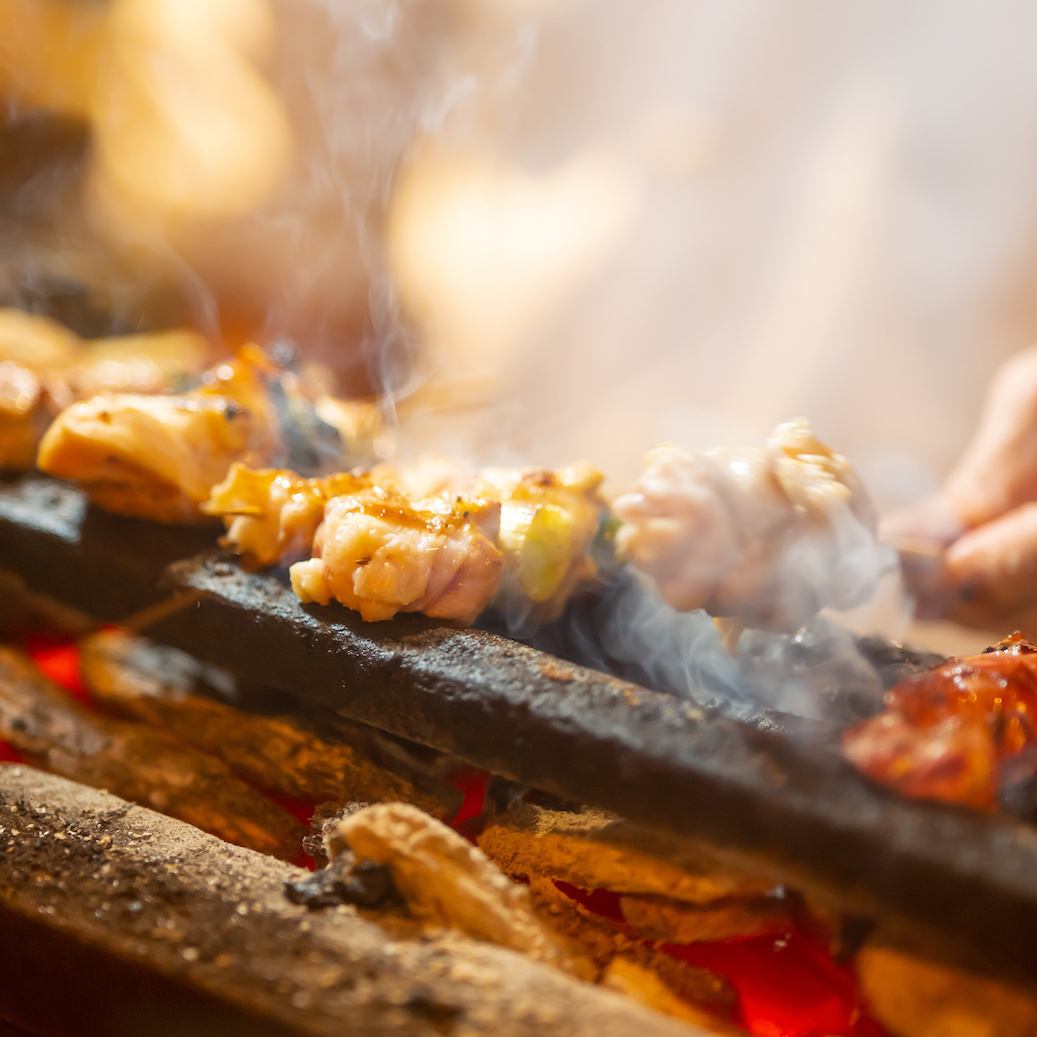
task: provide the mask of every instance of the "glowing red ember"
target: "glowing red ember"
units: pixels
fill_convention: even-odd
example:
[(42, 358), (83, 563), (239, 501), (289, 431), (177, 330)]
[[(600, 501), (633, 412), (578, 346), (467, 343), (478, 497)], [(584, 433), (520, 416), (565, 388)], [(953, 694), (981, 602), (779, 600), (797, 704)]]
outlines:
[[(835, 961), (821, 939), (798, 927), (777, 938), (772, 935), (735, 940), (689, 944), (656, 944), (667, 954), (718, 975), (731, 984), (738, 996), (738, 1021), (753, 1037), (883, 1037), (885, 1031), (866, 1014), (856, 976), (851, 968)], [(555, 887), (590, 912), (612, 921), (618, 928), (626, 928), (619, 894), (604, 889), (586, 890), (555, 879)]]
[(845, 733), (842, 749), (846, 758), (866, 776), (908, 796), (989, 809), (995, 805), (1004, 764), (1037, 745), (1037, 648), (1017, 632), (982, 654), (952, 660), (928, 672), (903, 681), (887, 693), (883, 712)]
[(24, 648), (38, 668), (52, 681), (60, 686), (72, 697), (86, 705), (91, 705), (89, 692), (81, 678), (80, 671), (80, 652), (77, 642), (61, 635), (44, 632), (33, 632), (24, 638)]

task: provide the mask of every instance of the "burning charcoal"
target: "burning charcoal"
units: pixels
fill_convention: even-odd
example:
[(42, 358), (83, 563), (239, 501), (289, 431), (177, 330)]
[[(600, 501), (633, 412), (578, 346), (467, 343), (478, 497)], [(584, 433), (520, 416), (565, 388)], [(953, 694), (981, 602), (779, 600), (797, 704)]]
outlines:
[(479, 847), (508, 874), (522, 877), (549, 876), (585, 889), (607, 889), (616, 893), (658, 895), (694, 904), (704, 904), (734, 896), (760, 896), (768, 893), (774, 884), (769, 880), (743, 875), (703, 853), (696, 869), (689, 864), (681, 867), (670, 860), (663, 840), (623, 819), (601, 811), (586, 809), (578, 813), (547, 809), (525, 802), (493, 821), (479, 838)]
[(11, 744), (31, 762), (92, 786), (110, 789), (128, 798), (189, 822), (238, 844), (290, 860), (298, 856), (303, 830), (292, 817), (236, 777), (221, 762), (146, 727), (104, 717), (83, 708), (43, 676), (27, 657), (12, 647), (0, 646), (0, 739)]
[(728, 1037), (737, 1037), (745, 1032), (740, 1028), (725, 1024), (709, 1013), (699, 1009), (676, 995), (657, 973), (648, 967), (626, 958), (617, 957), (608, 966), (602, 984), (620, 992), (662, 1013), (700, 1027), (712, 1034)]
[[(385, 927), (349, 910), (308, 912), (284, 897), (285, 882), (299, 879), (302, 872), (276, 860), (225, 843), (194, 828), (105, 794), (22, 766), (0, 767), (0, 905), (5, 937), (0, 943), (0, 1017), (30, 1031), (107, 1037), (127, 1033), (190, 1037), (206, 1034), (274, 1034), (298, 1037), (338, 1037), (347, 1031), (371, 1037), (440, 1037), (444, 1034), (497, 1034), (518, 1037), (562, 1033), (567, 1037), (690, 1036), (687, 1027), (510, 951), (452, 933), (386, 937)], [(60, 963), (59, 994), (55, 995), (55, 963)]]
[(360, 810), (332, 826), (326, 844), (332, 867), (343, 853), (350, 853), (357, 861), (386, 867), (412, 915), (435, 925), (456, 929), (470, 937), (514, 949), (532, 958), (578, 975), (588, 976), (589, 964), (565, 947), (539, 920), (531, 907), (528, 889), (509, 880), (489, 859), (445, 825), (405, 804), (383, 804)]
[(367, 861), (358, 862), (352, 854), (344, 852), (326, 867), (300, 880), (286, 882), (285, 895), (294, 903), (303, 905), (313, 910), (347, 904), (365, 908), (377, 908), (402, 904), (401, 899), (393, 883), (390, 871), (386, 866)]
[(355, 799), (366, 802), (392, 800), (411, 802), (442, 817), (456, 809), (460, 799), (454, 790), (429, 778), (426, 789), (419, 789), (407, 778), (375, 764), (341, 741), (327, 741), (301, 719), (290, 716), (264, 716), (240, 710), (204, 694), (203, 669), (184, 655), (118, 631), (102, 631), (82, 641), (82, 671), (85, 682), (99, 701), (124, 715), (152, 724), (218, 757), (249, 782), (272, 791), (310, 801)]
[[(637, 938), (610, 920), (583, 910), (575, 901), (561, 893), (551, 880), (541, 878), (531, 880), (530, 889), (532, 902), (536, 911), (554, 929), (588, 953), (603, 979), (617, 960), (627, 961), (652, 974), (684, 1005), (694, 1006), (711, 1016), (710, 1029), (721, 1029), (717, 1019), (729, 1020), (733, 1018), (737, 1002), (734, 989), (719, 976), (662, 952), (656, 943)], [(630, 995), (644, 1000), (660, 1010), (664, 1010), (657, 996), (643, 997), (652, 991), (628, 989)]]
[(724, 899), (713, 904), (692, 906), (663, 898), (625, 895), (618, 899), (624, 920), (639, 936), (682, 944), (771, 935), (787, 931), (793, 923), (793, 913), (789, 904), (779, 897), (752, 897)]
[(864, 993), (872, 1012), (891, 1032), (916, 1037), (948, 1037), (953, 1034), (974, 1037), (1030, 1037), (1037, 1032), (1037, 1002), (1030, 996), (997, 980), (969, 973), (882, 946), (867, 946), (859, 954), (856, 965)]

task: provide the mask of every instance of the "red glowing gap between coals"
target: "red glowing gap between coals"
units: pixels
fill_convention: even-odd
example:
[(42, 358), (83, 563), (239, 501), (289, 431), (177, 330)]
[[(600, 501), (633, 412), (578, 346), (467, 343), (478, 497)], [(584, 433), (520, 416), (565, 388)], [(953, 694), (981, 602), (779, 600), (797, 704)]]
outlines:
[[(854, 970), (835, 961), (823, 943), (815, 936), (797, 928), (778, 938), (772, 935), (735, 940), (689, 944), (658, 944), (659, 949), (675, 958), (711, 972), (730, 983), (738, 995), (738, 1022), (754, 1037), (884, 1037), (885, 1031), (866, 1013)], [(590, 891), (556, 880), (556, 887), (588, 911), (623, 927), (625, 923), (619, 893), (599, 889)]]

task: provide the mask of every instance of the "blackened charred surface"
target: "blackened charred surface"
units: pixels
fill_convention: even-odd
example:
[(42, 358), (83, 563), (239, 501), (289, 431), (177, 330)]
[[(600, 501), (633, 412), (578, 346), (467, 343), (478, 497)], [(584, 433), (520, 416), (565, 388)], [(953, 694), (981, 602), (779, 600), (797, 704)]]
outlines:
[(83, 494), (73, 488), (40, 476), (0, 481), (0, 565), (23, 577), (33, 589), (106, 620), (116, 620), (154, 603), (159, 596), (158, 581), (164, 567), (213, 543), (216, 528), (164, 527), (156, 524), (109, 515), (89, 507)]
[[(211, 552), (170, 566), (165, 589), (202, 591), (203, 599), (147, 632), (228, 668), (247, 680), (276, 685), (301, 698), (566, 799), (602, 806), (676, 836), (715, 840), (856, 912), (877, 917), (890, 937), (928, 952), (977, 957), (982, 966), (1037, 980), (1037, 830), (1001, 817), (986, 817), (899, 799), (868, 785), (831, 750), (763, 723), (756, 727), (698, 709), (691, 703), (578, 667), (488, 632), (449, 628), (413, 615), (372, 627), (342, 608), (306, 609), (276, 575), (245, 574), (235, 563)], [(28, 480), (0, 491), (0, 558), (37, 588), (110, 619), (125, 613), (155, 591), (167, 563), (191, 554), (211, 533), (152, 526), (85, 512), (78, 492), (41, 480)]]

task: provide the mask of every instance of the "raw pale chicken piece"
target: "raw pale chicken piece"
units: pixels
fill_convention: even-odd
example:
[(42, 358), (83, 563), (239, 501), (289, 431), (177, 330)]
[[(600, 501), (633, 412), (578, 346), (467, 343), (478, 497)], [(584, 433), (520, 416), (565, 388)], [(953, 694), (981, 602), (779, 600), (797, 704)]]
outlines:
[(470, 622), (486, 607), (499, 586), (502, 562), (495, 540), (499, 518), (499, 505), (485, 500), (432, 498), (413, 502), (385, 488), (374, 487), (328, 500), (314, 546), (314, 558), (291, 566), (291, 584), (301, 600), (328, 604), (333, 598), (358, 611), (366, 621), (386, 620), (401, 612), (420, 612), (433, 617)]
[(763, 449), (711, 450), (695, 454), (667, 445), (650, 452), (638, 487), (614, 500), (614, 512), (621, 523), (616, 534), (617, 553), (653, 578), (664, 598), (678, 610), (705, 609), (717, 616), (733, 616), (751, 625), (793, 630), (823, 607), (850, 608), (869, 596), (881, 566), (881, 551), (875, 538), (875, 517), (871, 504), (848, 462), (818, 441), (806, 421), (780, 424)]

